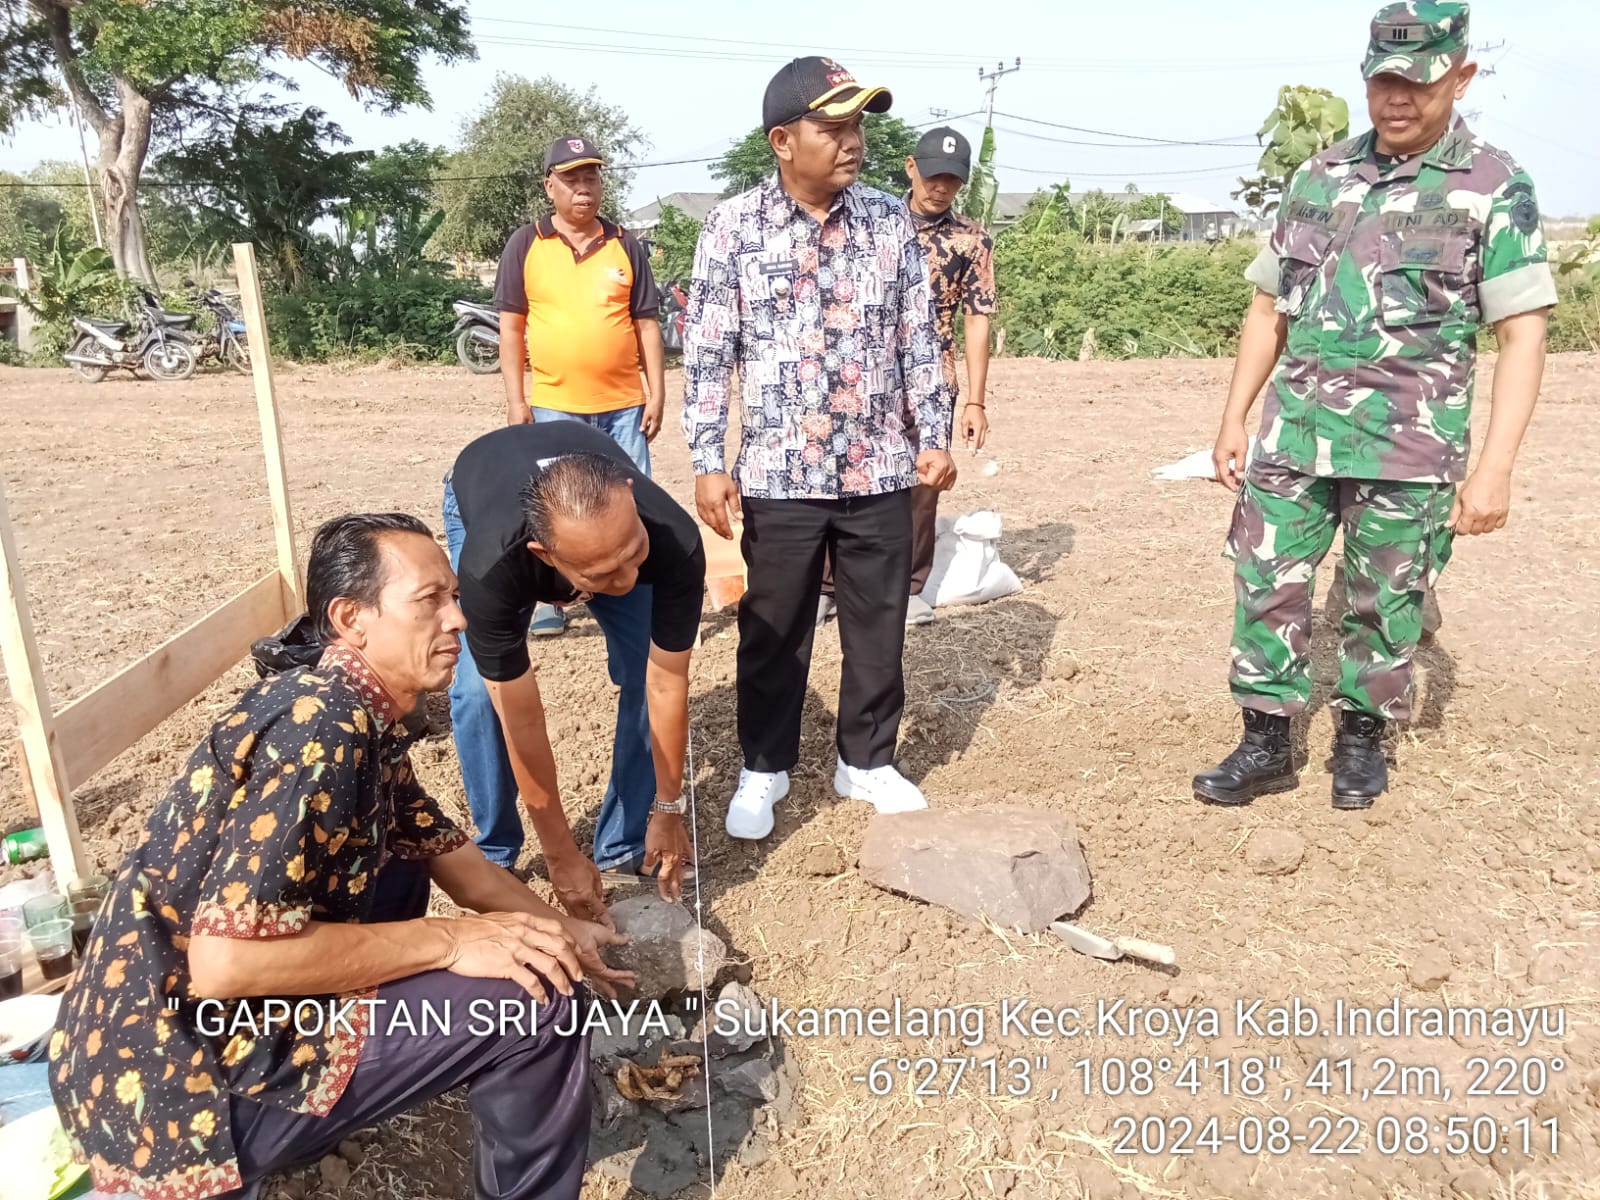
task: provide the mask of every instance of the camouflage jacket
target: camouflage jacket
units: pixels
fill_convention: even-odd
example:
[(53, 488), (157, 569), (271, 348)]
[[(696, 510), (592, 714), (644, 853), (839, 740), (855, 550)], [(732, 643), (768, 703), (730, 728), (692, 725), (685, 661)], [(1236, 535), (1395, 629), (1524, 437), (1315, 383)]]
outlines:
[(1429, 150), (1401, 161), (1380, 162), (1373, 132), (1338, 144), (1307, 162), (1293, 178), (1269, 245), (1246, 272), (1252, 283), (1277, 297), (1277, 309), (1289, 317), (1287, 343), (1265, 402), (1257, 453), (1262, 461), (1321, 476), (1445, 483), (1466, 478), (1477, 332), (1481, 325), (1550, 306), (1556, 301), (1533, 183), (1509, 156), (1484, 142), (1459, 121)]

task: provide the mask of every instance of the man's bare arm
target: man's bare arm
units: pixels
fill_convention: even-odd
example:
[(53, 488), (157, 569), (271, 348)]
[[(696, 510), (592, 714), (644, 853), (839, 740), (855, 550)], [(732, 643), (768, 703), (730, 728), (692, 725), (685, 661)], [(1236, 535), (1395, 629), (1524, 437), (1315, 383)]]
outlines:
[(636, 339), (644, 372), (647, 392), (642, 422), (643, 431), (648, 441), (652, 441), (662, 428), (665, 396), (665, 355), (659, 322), (654, 316), (646, 318), (635, 318), (633, 322)]
[(1287, 317), (1277, 311), (1275, 296), (1259, 289), (1254, 294), (1242, 331), (1228, 396), (1213, 457), (1217, 480), (1232, 490), (1242, 485), (1248, 450), (1248, 436), (1245, 429), (1245, 420), (1283, 352), (1288, 332)]
[(1535, 408), (1545, 364), (1549, 310), (1542, 309), (1504, 319), (1494, 325), (1499, 351), (1494, 377), (1490, 420), (1479, 462), (1458, 493), (1449, 519), (1457, 534), (1474, 535), (1493, 532), (1505, 526), (1509, 511), (1511, 478), (1517, 454)]
[(527, 363), (526, 314), (510, 312), (500, 312), (500, 368), (506, 396), (508, 424), (530, 423), (532, 415), (527, 403), (525, 388), (525, 372)]

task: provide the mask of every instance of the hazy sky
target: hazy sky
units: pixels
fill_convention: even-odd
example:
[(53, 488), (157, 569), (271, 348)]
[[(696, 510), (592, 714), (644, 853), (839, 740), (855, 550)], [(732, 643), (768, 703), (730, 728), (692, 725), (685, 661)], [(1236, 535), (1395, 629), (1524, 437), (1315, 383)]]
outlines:
[[(1326, 86), (1352, 103), (1352, 128), (1367, 127), (1359, 69), (1373, 0), (1147, 0), (1137, 5), (1024, 0), (1005, 5), (861, 2), (806, 11), (742, 0), (692, 0), (675, 4), (612, 0), (603, 5), (536, 6), (513, 0), (470, 0), (476, 62), (425, 68), (435, 107), (387, 118), (365, 110), (323, 73), (299, 66), (292, 73), (303, 85), (295, 101), (324, 108), (365, 149), (416, 137), (449, 146), (495, 74), (548, 75), (624, 108), (649, 138), (648, 162), (716, 156), (759, 121), (761, 94), (774, 69), (797, 53), (830, 53), (864, 81), (892, 88), (895, 114), (914, 124), (930, 123), (933, 107), (957, 117), (984, 107), (978, 69), (1022, 57), (1022, 69), (999, 83), (996, 118), (1001, 189), (1026, 190), (1068, 178), (1077, 192), (1097, 187), (1191, 192), (1222, 202), (1257, 157), (1253, 134), (1284, 83)], [(1475, 5), (1472, 38), (1485, 69), (1462, 106), (1481, 134), (1515, 156), (1533, 175), (1548, 216), (1600, 213), (1600, 143), (1590, 137), (1600, 90), (1590, 60), (1600, 40), (1600, 5), (1588, 0), (1486, 0)], [(68, 124), (26, 126), (0, 148), (0, 169), (26, 169), (44, 157), (65, 158), (74, 143)], [(677, 190), (713, 190), (703, 163), (646, 168), (636, 173), (630, 197), (633, 206)], [(1170, 146), (1070, 131), (1039, 122), (1161, 139), (1245, 143), (1233, 146)], [(982, 122), (975, 116), (954, 122), (976, 141)], [(828, 12), (838, 19), (802, 21), (799, 12)]]

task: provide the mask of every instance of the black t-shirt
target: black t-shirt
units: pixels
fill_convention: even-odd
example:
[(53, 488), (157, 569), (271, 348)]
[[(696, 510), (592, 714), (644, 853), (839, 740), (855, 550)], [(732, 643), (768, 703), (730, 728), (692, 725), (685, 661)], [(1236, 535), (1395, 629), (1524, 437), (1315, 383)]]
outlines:
[(649, 552), (639, 571), (639, 583), (652, 585), (652, 642), (665, 652), (690, 650), (696, 640), (705, 579), (705, 558), (698, 528), (692, 516), (638, 469), (610, 436), (579, 421), (555, 421), (507, 426), (476, 439), (462, 451), (452, 471), (452, 484), (466, 534), (457, 566), (462, 606), (468, 625), (465, 639), (483, 678), (503, 682), (520, 677), (531, 667), (526, 638), (535, 604), (571, 602), (578, 594), (572, 583), (526, 548), (530, 538), (519, 498), (524, 487), (553, 459), (576, 453), (604, 454), (621, 463), (632, 478), (634, 499), (649, 542)]

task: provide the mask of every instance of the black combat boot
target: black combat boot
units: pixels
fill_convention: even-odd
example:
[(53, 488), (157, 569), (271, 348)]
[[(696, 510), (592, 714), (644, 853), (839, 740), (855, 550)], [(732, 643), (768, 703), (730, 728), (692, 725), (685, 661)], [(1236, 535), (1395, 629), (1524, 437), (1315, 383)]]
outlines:
[(1336, 734), (1332, 766), (1332, 804), (1335, 809), (1354, 810), (1370, 808), (1387, 786), (1387, 766), (1380, 743), (1386, 723), (1383, 718), (1371, 714), (1346, 709), (1340, 711), (1339, 727)]
[(1247, 708), (1242, 710), (1245, 732), (1238, 747), (1217, 766), (1194, 777), (1193, 787), (1196, 798), (1206, 802), (1225, 805), (1244, 805), (1261, 795), (1293, 790), (1298, 784), (1292, 760), (1289, 718)]

